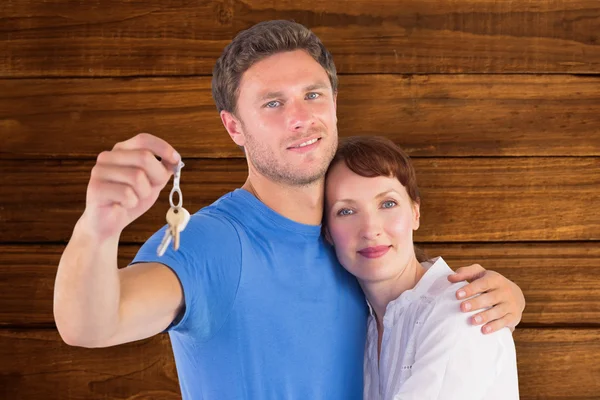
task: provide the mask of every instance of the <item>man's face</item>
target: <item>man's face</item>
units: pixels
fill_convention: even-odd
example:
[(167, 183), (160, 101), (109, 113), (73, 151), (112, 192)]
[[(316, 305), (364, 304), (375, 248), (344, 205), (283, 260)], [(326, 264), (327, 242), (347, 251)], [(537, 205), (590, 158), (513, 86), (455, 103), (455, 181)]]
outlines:
[(290, 185), (307, 185), (322, 179), (337, 148), (337, 138), (336, 97), (324, 68), (304, 51), (299, 50), (272, 55), (256, 63), (245, 72), (241, 80), (237, 105), (238, 135), (231, 135), (238, 145), (244, 146), (249, 162), (249, 167), (274, 182)]

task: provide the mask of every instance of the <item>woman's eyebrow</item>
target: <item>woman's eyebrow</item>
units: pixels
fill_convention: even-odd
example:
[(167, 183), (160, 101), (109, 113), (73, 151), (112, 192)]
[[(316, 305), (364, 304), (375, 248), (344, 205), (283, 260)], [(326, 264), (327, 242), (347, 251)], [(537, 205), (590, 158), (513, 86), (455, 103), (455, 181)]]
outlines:
[(399, 192), (394, 189), (389, 189), (389, 190), (382, 192), (375, 196), (375, 198), (380, 199), (378, 198), (384, 197), (391, 193), (401, 194)]
[(332, 205), (333, 206), (339, 203), (353, 203), (356, 201), (352, 199), (338, 199), (340, 200), (336, 200)]
[[(391, 193), (394, 193), (399, 195), (400, 193), (394, 189), (390, 189), (376, 195), (374, 198), (379, 199), (388, 195)], [(338, 203), (354, 203), (357, 201), (356, 200), (348, 198), (344, 199), (338, 199), (331, 205), (334, 206)]]

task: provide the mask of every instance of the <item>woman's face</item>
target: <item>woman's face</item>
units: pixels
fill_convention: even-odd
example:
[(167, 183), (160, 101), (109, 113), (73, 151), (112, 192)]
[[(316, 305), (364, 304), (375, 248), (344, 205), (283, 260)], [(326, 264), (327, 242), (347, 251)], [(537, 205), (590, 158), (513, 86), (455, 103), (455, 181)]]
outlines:
[(394, 177), (381, 176), (370, 178), (363, 177), (352, 172), (344, 162), (339, 162), (330, 170), (326, 184), (326, 211), (328, 239), (333, 243), (339, 260), (344, 267), (361, 281), (372, 282), (382, 281), (396, 277), (402, 272), (411, 259), (415, 257), (413, 243), (413, 231), (419, 228), (419, 205), (411, 200), (404, 186)]

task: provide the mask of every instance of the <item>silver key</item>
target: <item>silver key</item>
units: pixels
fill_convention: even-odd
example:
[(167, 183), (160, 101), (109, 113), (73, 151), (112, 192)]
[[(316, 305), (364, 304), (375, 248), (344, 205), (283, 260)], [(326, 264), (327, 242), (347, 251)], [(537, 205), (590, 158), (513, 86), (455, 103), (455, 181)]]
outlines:
[[(172, 241), (174, 245), (174, 250), (178, 250), (180, 239), (180, 233), (186, 226), (190, 218), (189, 212), (182, 207), (183, 198), (179, 184), (181, 174), (181, 170), (184, 166), (184, 164), (181, 160), (174, 172), (173, 187), (169, 196), (169, 200), (171, 207), (167, 213), (167, 220), (168, 226), (162, 241), (157, 250), (157, 253), (160, 258), (165, 252)], [(176, 206), (173, 200), (174, 194), (178, 194), (178, 202)]]
[(166, 251), (171, 242), (173, 238), (172, 231), (171, 227), (170, 226), (165, 230), (165, 234), (162, 241), (157, 250), (157, 256), (162, 257)]
[(167, 213), (166, 218), (170, 228), (171, 235), (173, 238), (173, 247), (176, 252), (179, 248), (180, 242), (180, 234), (185, 228), (190, 219), (190, 214), (185, 208), (181, 207), (171, 207)]

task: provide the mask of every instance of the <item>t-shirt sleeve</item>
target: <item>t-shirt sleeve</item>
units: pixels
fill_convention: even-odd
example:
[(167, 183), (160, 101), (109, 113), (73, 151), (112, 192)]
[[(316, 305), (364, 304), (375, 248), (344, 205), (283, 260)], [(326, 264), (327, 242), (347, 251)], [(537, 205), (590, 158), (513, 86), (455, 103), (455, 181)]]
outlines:
[(185, 305), (182, 311), (165, 331), (173, 331), (183, 334), (193, 333), (197, 340), (208, 340), (225, 322), (233, 305), (241, 276), (241, 243), (237, 231), (232, 223), (225, 217), (204, 212), (193, 214), (188, 224), (180, 236), (180, 246), (178, 251), (174, 251), (171, 244), (162, 257), (157, 256), (157, 249), (166, 231), (166, 225), (143, 244), (131, 264), (142, 262), (157, 262), (165, 265), (175, 272), (182, 287)]
[[(470, 317), (477, 312), (466, 313), (460, 312), (454, 297), (455, 288), (444, 292), (433, 304), (433, 309), (427, 318), (416, 342), (415, 361), (411, 367), (411, 375), (402, 385), (394, 400), (477, 400), (484, 399), (504, 368), (514, 368), (516, 374), (516, 363), (511, 357), (514, 353), (514, 344), (510, 330), (506, 328), (492, 334), (484, 335), (481, 331), (481, 327), (470, 324)], [(506, 387), (507, 395), (498, 397), (508, 400), (517, 399), (511, 389)]]

